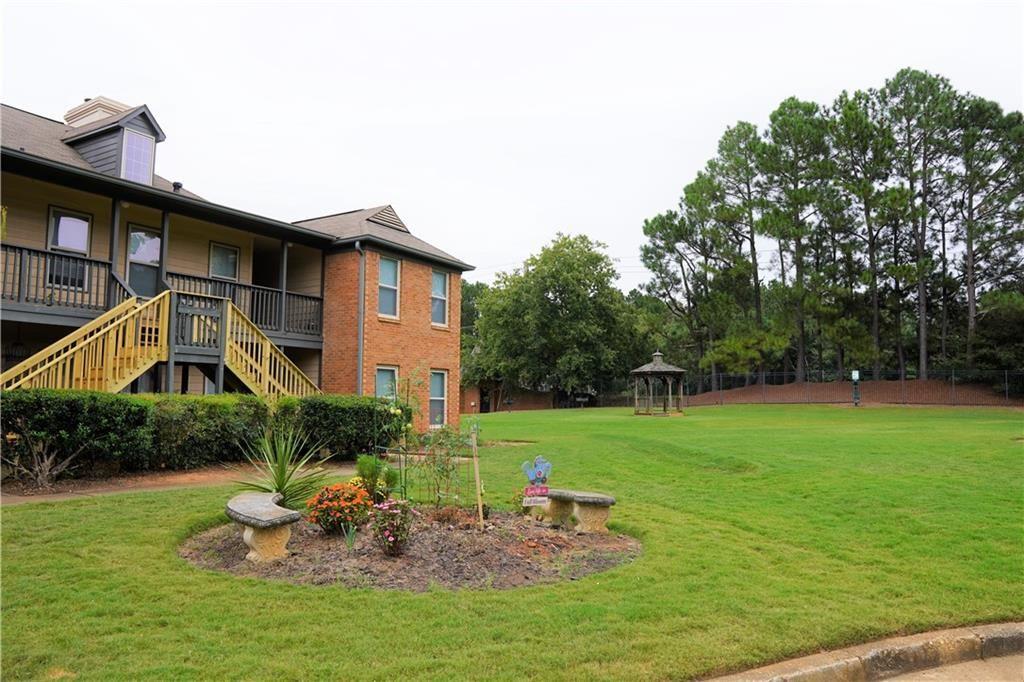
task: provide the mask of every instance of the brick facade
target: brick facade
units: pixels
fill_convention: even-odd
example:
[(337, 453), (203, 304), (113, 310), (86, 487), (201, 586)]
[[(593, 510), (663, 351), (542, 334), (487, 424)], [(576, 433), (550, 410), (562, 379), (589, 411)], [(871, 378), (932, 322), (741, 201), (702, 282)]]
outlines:
[(480, 414), (483, 408), (484, 396), (487, 396), (488, 412), (538, 410), (551, 409), (555, 407), (555, 393), (548, 391), (535, 391), (524, 389), (503, 390), (496, 384), (470, 385), (462, 387), (460, 391), (460, 403), (463, 414)]
[[(375, 394), (376, 369), (381, 366), (398, 368), (400, 394), (404, 397), (408, 394), (418, 407), (414, 423), (417, 429), (425, 429), (429, 424), (429, 378), (431, 369), (447, 371), (446, 394), (446, 422), (454, 426), (459, 424), (460, 344), (460, 274), (407, 257), (382, 254), (400, 260), (399, 295), (399, 313), (397, 321), (378, 314), (378, 287), (381, 252), (367, 248), (364, 332), (363, 395)], [(324, 281), (325, 320), (323, 362), (323, 391), (330, 393), (357, 393), (359, 253), (352, 251), (327, 254)], [(431, 272), (448, 272), (448, 324), (441, 326), (431, 324)]]

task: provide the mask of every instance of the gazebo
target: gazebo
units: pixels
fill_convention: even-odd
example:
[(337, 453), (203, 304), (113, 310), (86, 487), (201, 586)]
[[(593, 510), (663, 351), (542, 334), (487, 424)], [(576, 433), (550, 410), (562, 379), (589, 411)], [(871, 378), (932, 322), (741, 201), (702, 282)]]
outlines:
[[(644, 414), (648, 415), (659, 414), (666, 415), (674, 411), (680, 412), (682, 408), (684, 370), (663, 361), (663, 353), (656, 351), (651, 362), (631, 371), (634, 385), (634, 414)], [(655, 383), (660, 380), (665, 389), (664, 394), (658, 397), (658, 403), (656, 406)], [(678, 388), (673, 396), (673, 382)]]

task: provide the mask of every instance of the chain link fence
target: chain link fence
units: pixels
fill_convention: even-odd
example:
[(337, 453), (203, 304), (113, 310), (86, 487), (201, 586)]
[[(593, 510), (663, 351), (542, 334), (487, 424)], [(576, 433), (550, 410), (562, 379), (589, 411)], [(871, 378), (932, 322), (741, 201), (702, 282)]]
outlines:
[[(861, 370), (858, 389), (861, 404), (875, 404), (1024, 407), (1024, 370), (932, 370), (924, 380), (909, 372), (885, 371), (875, 377), (870, 370)], [(682, 406), (745, 404), (852, 404), (854, 400), (854, 384), (848, 376), (841, 377), (829, 372), (809, 373), (804, 381), (798, 383), (794, 372), (769, 372), (762, 374), (706, 374), (699, 379), (688, 377), (684, 382)], [(579, 406), (633, 407), (634, 395), (630, 391), (591, 396)], [(658, 385), (654, 393), (656, 401), (664, 392), (664, 388)]]

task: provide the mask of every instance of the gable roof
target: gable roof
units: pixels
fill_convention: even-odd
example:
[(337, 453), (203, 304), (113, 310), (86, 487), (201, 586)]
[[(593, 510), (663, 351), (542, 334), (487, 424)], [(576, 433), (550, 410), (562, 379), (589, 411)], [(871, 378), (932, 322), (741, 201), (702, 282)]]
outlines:
[(339, 243), (346, 245), (360, 240), (372, 242), (440, 262), (461, 271), (472, 270), (473, 267), (442, 250), (412, 235), (391, 205), (386, 205), (297, 221), (293, 224), (328, 234), (337, 238)]
[[(76, 150), (64, 140), (67, 135), (78, 130), (61, 122), (3, 104), (0, 108), (0, 143), (4, 147), (21, 151), (50, 160), (91, 171), (96, 171)], [(172, 183), (159, 175), (153, 174), (153, 187), (167, 191), (173, 191)], [(183, 188), (178, 192), (195, 200), (203, 198)], [(137, 114), (142, 106), (124, 113), (125, 117), (133, 111)], [(95, 123), (109, 124), (108, 118)], [(89, 128), (95, 124), (90, 124), (82, 128)]]
[(206, 220), (229, 220), (231, 225), (253, 222), (280, 235), (290, 228), (297, 240), (307, 243), (312, 240), (321, 248), (334, 247), (349, 247), (360, 240), (433, 261), (461, 271), (472, 270), (472, 266), (412, 235), (408, 228), (390, 205), (347, 212), (289, 223), (213, 203), (183, 188), (175, 193), (170, 181), (154, 173), (152, 186), (121, 179), (98, 171), (90, 164), (68, 143), (68, 139), (79, 139), (144, 113), (152, 117), (144, 105), (115, 116), (76, 129), (61, 122), (0, 103), (0, 145), (4, 150), (4, 159), (37, 165), (42, 162), (63, 176), (71, 175), (88, 179), (91, 184), (105, 186), (112, 184), (122, 187), (120, 191), (158, 196), (161, 203), (184, 201), (191, 214)]
[(147, 105), (141, 105), (116, 115), (112, 116), (78, 127), (65, 126), (69, 129), (62, 137), (62, 141), (70, 143), (105, 131), (123, 125), (140, 116), (145, 116), (153, 130), (157, 133), (156, 142), (160, 142), (166, 139), (166, 136), (156, 121)]

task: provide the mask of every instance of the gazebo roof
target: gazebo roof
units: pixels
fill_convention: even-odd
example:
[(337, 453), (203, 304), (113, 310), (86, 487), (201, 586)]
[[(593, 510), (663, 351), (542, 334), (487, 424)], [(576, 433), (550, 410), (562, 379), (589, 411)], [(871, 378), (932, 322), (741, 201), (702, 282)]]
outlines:
[(664, 362), (663, 355), (660, 351), (656, 351), (653, 355), (653, 361), (631, 371), (631, 375), (678, 375), (685, 374), (686, 370)]

